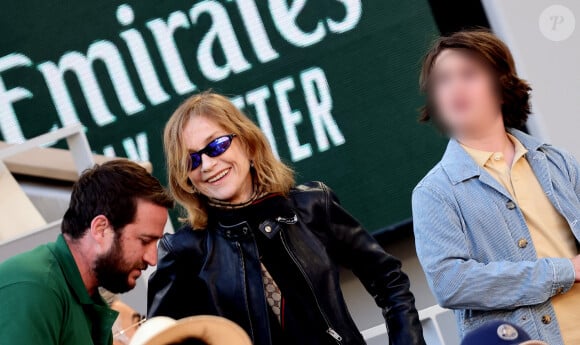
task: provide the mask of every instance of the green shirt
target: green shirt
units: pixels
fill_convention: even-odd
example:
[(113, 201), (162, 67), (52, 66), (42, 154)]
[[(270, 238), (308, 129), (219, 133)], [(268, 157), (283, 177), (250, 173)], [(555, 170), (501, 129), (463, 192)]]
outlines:
[(13, 257), (0, 264), (0, 344), (16, 345), (20, 344), (67, 345), (112, 345), (112, 326), (117, 317), (117, 313), (109, 308), (98, 293), (92, 297), (88, 294), (72, 255), (62, 235), (55, 242), (40, 246), (31, 251)]

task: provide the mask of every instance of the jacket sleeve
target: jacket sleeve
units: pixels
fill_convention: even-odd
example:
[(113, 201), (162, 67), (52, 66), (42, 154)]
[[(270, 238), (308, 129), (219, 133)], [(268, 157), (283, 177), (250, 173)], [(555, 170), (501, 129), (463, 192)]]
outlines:
[(425, 344), (414, 297), (410, 290), (410, 282), (408, 276), (401, 271), (401, 262), (393, 256), (389, 255), (363, 227), (360, 223), (341, 206), (335, 194), (328, 187), (321, 185), (325, 189), (327, 222), (330, 234), (330, 254), (342, 265), (352, 270), (375, 300), (376, 304), (382, 309), (389, 333), (390, 343), (394, 345)]
[(546, 258), (533, 261), (498, 261), (486, 263), (479, 262), (470, 257), (470, 247), (463, 230), (461, 215), (459, 211), (444, 193), (424, 185), (416, 188), (413, 194), (412, 202), (413, 216), (417, 253), (431, 288), (441, 306), (446, 308), (484, 310), (511, 309), (523, 306), (534, 305), (545, 302), (556, 293), (569, 290), (574, 283), (574, 270), (571, 260), (560, 258)]
[[(204, 304), (204, 298), (197, 285), (197, 274), (196, 261), (190, 250), (182, 248), (177, 249), (172, 244), (179, 241), (175, 246), (182, 245), (188, 242), (182, 235), (180, 239), (170, 238), (178, 233), (171, 235), (166, 235), (159, 241), (158, 250), (158, 262), (156, 271), (149, 277), (148, 292), (148, 307), (147, 314), (148, 318), (156, 316), (166, 316), (178, 319), (203, 313)], [(178, 230), (181, 231), (194, 231), (190, 229)]]

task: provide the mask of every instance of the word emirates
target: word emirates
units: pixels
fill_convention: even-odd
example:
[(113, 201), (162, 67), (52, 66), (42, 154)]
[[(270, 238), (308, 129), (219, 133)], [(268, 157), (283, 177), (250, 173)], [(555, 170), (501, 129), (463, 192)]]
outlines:
[[(224, 4), (214, 1), (205, 1), (194, 4), (188, 12), (174, 11), (165, 18), (154, 18), (144, 23), (154, 40), (154, 47), (148, 47), (140, 31), (132, 27), (135, 15), (133, 9), (127, 4), (118, 5), (116, 15), (118, 23), (127, 29), (120, 32), (119, 36), (126, 46), (129, 56), (123, 56), (117, 46), (109, 40), (98, 40), (89, 45), (85, 54), (77, 51), (69, 51), (62, 55), (58, 62), (44, 61), (36, 64), (26, 55), (16, 52), (0, 58), (0, 131), (7, 142), (17, 143), (25, 140), (20, 122), (14, 107), (15, 102), (33, 101), (34, 93), (23, 86), (6, 87), (2, 74), (19, 69), (35, 69), (41, 73), (55, 107), (60, 124), (54, 123), (53, 128), (81, 122), (68, 85), (65, 80), (71, 72), (76, 77), (80, 90), (72, 90), (76, 94), (80, 92), (94, 122), (99, 128), (115, 123), (120, 115), (112, 112), (104, 96), (93, 66), (97, 61), (105, 67), (118, 102), (125, 116), (133, 116), (153, 106), (170, 101), (172, 97), (190, 94), (198, 89), (183, 60), (175, 36), (184, 30), (193, 30), (200, 17), (210, 16), (211, 26), (203, 35), (196, 50), (197, 66), (202, 78), (211, 84), (223, 81), (231, 76), (250, 71), (256, 64), (265, 64), (281, 58), (272, 45), (255, 2), (251, 0), (236, 0), (235, 4), (254, 55), (251, 63), (242, 50), (237, 35), (243, 34), (235, 31)], [(355, 28), (360, 21), (362, 8), (360, 0), (337, 0), (336, 5), (342, 7), (343, 18), (320, 18), (313, 30), (305, 32), (296, 24), (307, 0), (294, 1), (290, 4), (285, 0), (268, 0), (268, 9), (278, 35), (293, 47), (304, 48), (317, 44), (332, 34), (342, 34)], [(299, 143), (296, 126), (303, 121), (302, 113), (290, 106), (288, 94), (296, 88), (295, 78), (287, 77), (273, 82), (271, 87), (263, 86), (231, 99), (239, 108), (253, 106), (259, 124), (277, 153), (277, 148), (266, 104), (272, 90), (279, 110), (291, 158), (294, 162), (310, 157), (313, 151), (311, 143)], [(322, 152), (328, 149), (331, 143), (336, 146), (344, 143), (345, 139), (332, 115), (332, 99), (325, 73), (320, 67), (312, 66), (298, 73), (318, 150)], [(136, 145), (131, 137), (122, 141), (129, 158), (148, 159), (147, 138), (139, 132)], [(149, 49), (156, 49), (163, 63), (163, 70), (154, 67)], [(132, 64), (137, 73), (140, 85), (132, 83), (127, 70), (126, 61)], [(171, 85), (171, 90), (162, 86), (158, 73), (164, 73)], [(135, 89), (141, 87), (147, 103), (138, 98)], [(104, 154), (115, 155), (111, 144), (103, 148)], [(219, 49), (220, 61), (216, 61), (215, 49)]]

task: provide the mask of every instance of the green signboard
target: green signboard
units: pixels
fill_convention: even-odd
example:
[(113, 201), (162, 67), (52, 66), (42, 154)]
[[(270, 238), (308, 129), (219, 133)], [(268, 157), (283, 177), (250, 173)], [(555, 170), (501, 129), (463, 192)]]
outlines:
[(179, 103), (192, 94), (209, 88), (227, 95), (260, 125), (280, 158), (296, 169), (298, 181), (322, 180), (335, 189), (345, 206), (373, 232), (410, 218), (410, 192), (417, 181), (440, 156), (444, 142), (432, 129), (416, 124), (416, 114), (422, 100), (417, 90), (417, 78), (421, 55), (437, 32), (427, 0), (398, 1), (316, 0), (101, 1), (55, 1), (22, 0), (3, 4), (0, 14), (0, 138), (15, 143), (57, 128), (80, 122), (85, 126), (91, 146), (98, 153), (152, 161), (156, 176), (165, 181), (161, 136), (165, 122)]

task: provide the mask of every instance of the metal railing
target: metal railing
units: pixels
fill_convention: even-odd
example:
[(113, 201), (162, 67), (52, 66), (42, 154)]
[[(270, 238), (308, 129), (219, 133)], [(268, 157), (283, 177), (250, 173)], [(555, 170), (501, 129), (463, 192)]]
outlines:
[[(445, 342), (438, 318), (440, 316), (451, 311), (443, 308), (438, 305), (435, 305), (419, 311), (419, 315), (423, 328), (425, 339), (428, 345), (445, 345)], [(363, 331), (361, 333), (366, 341), (370, 341), (380, 339), (387, 339), (387, 328), (383, 323)]]
[[(34, 137), (22, 143), (9, 146), (0, 149), (0, 162), (8, 158), (41, 146), (49, 145), (62, 139), (66, 139), (69, 150), (71, 152), (75, 167), (79, 177), (83, 171), (91, 167), (95, 164), (91, 150), (82, 125), (77, 124)], [(0, 248), (2, 248), (2, 255), (0, 255), (0, 260), (5, 259), (8, 254), (12, 254), (9, 249), (11, 243), (16, 243), (23, 238), (29, 238), (32, 243), (43, 243), (49, 233), (45, 230), (51, 230), (58, 224), (54, 222), (35, 229), (23, 231), (4, 240), (0, 240)], [(18, 251), (18, 246), (14, 246), (13, 250)]]
[(0, 160), (4, 160), (8, 157), (13, 156), (31, 149), (43, 146), (48, 145), (62, 139), (66, 139), (70, 151), (72, 155), (75, 167), (79, 175), (86, 169), (92, 167), (94, 163), (93, 155), (84, 131), (84, 127), (80, 124), (76, 124), (53, 131), (30, 139), (22, 143), (6, 147), (0, 150)]

